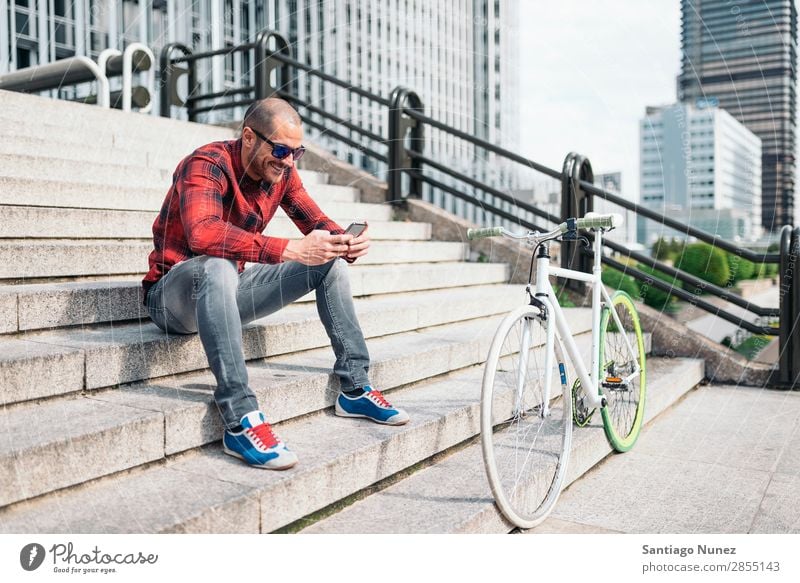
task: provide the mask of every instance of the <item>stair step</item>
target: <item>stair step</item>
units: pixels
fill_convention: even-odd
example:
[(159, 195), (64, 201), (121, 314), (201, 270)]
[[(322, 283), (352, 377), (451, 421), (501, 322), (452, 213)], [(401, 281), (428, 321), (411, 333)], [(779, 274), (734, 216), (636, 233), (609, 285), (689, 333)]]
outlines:
[[(94, 389), (208, 368), (207, 359), (197, 334), (168, 336), (152, 322), (81, 328), (80, 331), (68, 329), (27, 333), (16, 338), (0, 341), (0, 384), (4, 389), (0, 395), (0, 405), (13, 403), (86, 389)], [(365, 337), (370, 338), (501, 313), (520, 303), (520, 286), (490, 285), (389, 295), (357, 300), (356, 309)], [(331, 345), (314, 305), (290, 305), (279, 312), (243, 327), (244, 356), (249, 360)]]
[[(168, 155), (160, 144), (156, 146), (158, 152), (152, 152), (142, 147), (127, 149), (110, 145), (102, 146), (96, 143), (86, 144), (86, 136), (62, 131), (53, 131), (58, 135), (41, 136), (24, 134), (30, 128), (11, 120), (4, 120), (3, 124), (8, 134), (14, 135), (13, 141), (0, 141), (0, 154), (34, 157), (46, 164), (49, 160), (70, 160), (90, 165), (95, 164), (123, 164), (128, 166), (169, 171), (170, 176), (180, 161), (195, 149), (182, 150), (176, 149), (174, 153)], [(328, 177), (324, 173), (307, 170), (300, 170), (301, 179), (305, 185), (328, 183)], [(218, 139), (213, 137), (209, 142)]]
[[(182, 121), (150, 115), (125, 112), (12, 92), (2, 91), (0, 97), (4, 107), (0, 111), (0, 120), (4, 125), (9, 122), (25, 125), (28, 131), (20, 132), (24, 135), (47, 137), (73, 132), (82, 136), (92, 136), (92, 142), (97, 145), (130, 149), (143, 147), (155, 153), (178, 149), (189, 153), (197, 147), (212, 141), (232, 139), (236, 132), (230, 128)], [(35, 123), (30, 122), (32, 110), (36, 116)]]
[[(129, 186), (136, 183), (135, 179), (122, 176), (116, 179), (110, 176), (102, 177), (97, 181), (91, 182), (81, 181), (81, 176), (68, 172), (60, 179), (48, 173), (40, 176), (29, 174), (18, 176), (8, 176), (5, 171), (0, 177), (0, 204), (22, 207), (46, 207), (88, 209), (136, 210), (158, 212), (164, 202), (171, 179), (167, 179), (160, 185), (146, 183), (141, 186)], [(313, 184), (308, 186), (309, 193), (321, 205), (327, 206), (335, 203), (355, 204), (360, 196), (356, 188), (326, 184)], [(132, 169), (134, 175), (139, 169)]]
[[(478, 366), (403, 389), (391, 397), (412, 415), (412, 423), (400, 429), (336, 418), (328, 411), (301, 417), (280, 426), (280, 433), (300, 456), (301, 464), (289, 472), (277, 473), (254, 470), (221, 453), (219, 444), (184, 457), (171, 458), (166, 467), (149, 468), (140, 474), (117, 477), (0, 511), (0, 527), (4, 533), (28, 529), (53, 531), (99, 529), (105, 532), (129, 531), (194, 530), (186, 524), (195, 518), (166, 513), (172, 520), (138, 525), (115, 523), (119, 514), (102, 512), (89, 501), (108, 500), (108, 504), (118, 504), (109, 489), (125, 493), (125, 497), (149, 505), (184, 489), (179, 480), (174, 490), (163, 490), (156, 500), (141, 479), (144, 474), (161, 481), (164, 473), (181, 472), (188, 481), (197, 474), (237, 482), (249, 488), (233, 497), (271, 497), (273, 504), (267, 505), (261, 518), (263, 532), (274, 530), (470, 437), (476, 431), (474, 410), (481, 370)], [(501, 315), (372, 341), (369, 349), (375, 353), (375, 385), (389, 388), (482, 362)], [(336, 385), (326, 368), (324, 350), (312, 353), (291, 355), (290, 361), (276, 359), (257, 371), (254, 386), (264, 387), (259, 398), (271, 421), (332, 406)], [(194, 436), (195, 445), (218, 440), (222, 429), (208, 392), (200, 398), (200, 384), (183, 381), (189, 395), (179, 396), (179, 389), (151, 388), (151, 393), (121, 390), (98, 393), (97, 399), (112, 399), (111, 404), (159, 412), (165, 414), (167, 452), (176, 440), (187, 440), (180, 428), (197, 429), (205, 423), (205, 436)], [(73, 479), (67, 467), (55, 472), (30, 463), (31, 479), (18, 467), (11, 480), (54, 480), (57, 485)], [(85, 448), (113, 447), (114, 436), (104, 437), (104, 429), (71, 438), (76, 447), (85, 443)], [(567, 310), (583, 345), (590, 346), (588, 310)], [(96, 512), (78, 514), (72, 510), (88, 503)], [(53, 515), (49, 510), (55, 502), (63, 511)], [(91, 464), (98, 471), (104, 471), (101, 464)], [(204, 528), (217, 529), (203, 520)], [(11, 484), (4, 491), (18, 490)], [(285, 398), (288, 392), (298, 400)], [(117, 435), (128, 430), (117, 428)]]
[[(89, 282), (0, 286), (0, 333), (21, 331), (149, 318), (142, 305), (141, 278), (132, 281), (112, 282)], [(394, 266), (353, 264), (349, 269), (351, 288), (354, 297), (431, 289), (501, 283), (508, 281), (508, 267), (504, 264), (453, 263), (425, 263), (409, 264), (400, 269)], [(298, 301), (312, 301), (315, 297), (313, 291)]]
[[(153, 249), (153, 242), (140, 240), (43, 240), (9, 239), (0, 241), (0, 278), (22, 284), (28, 278), (63, 277), (90, 275), (114, 275), (146, 273), (148, 269), (148, 256)], [(467, 249), (466, 245), (456, 242), (422, 241), (373, 241), (368, 254), (358, 260), (361, 265), (414, 263), (421, 262), (447, 262), (463, 260)]]
[(78, 163), (74, 160), (54, 158), (43, 158), (18, 154), (0, 154), (0, 176), (8, 180), (18, 178), (48, 181), (59, 181), (65, 179), (83, 185), (89, 190), (92, 186), (97, 187), (127, 185), (141, 190), (156, 189), (164, 193), (171, 183), (173, 169), (140, 167), (126, 163)]
[[(3, 120), (3, 126), (8, 134), (14, 135), (14, 139), (0, 142), (0, 153), (7, 155), (18, 154), (28, 156), (35, 156), (42, 159), (53, 158), (83, 162), (113, 163), (124, 160), (127, 165), (173, 170), (180, 159), (175, 160), (173, 164), (164, 163), (157, 166), (151, 164), (150, 155), (144, 150), (139, 148), (127, 150), (112, 147), (110, 143), (104, 146), (95, 142), (88, 144), (85, 135), (59, 131), (53, 127), (53, 135), (48, 136), (38, 135), (27, 135), (23, 133), (31, 127), (14, 120)], [(53, 139), (57, 136), (58, 142), (54, 144)]]
[[(0, 206), (4, 221), (0, 241), (5, 238), (48, 239), (68, 238), (73, 239), (99, 239), (103, 238), (120, 239), (138, 238), (153, 240), (152, 228), (158, 211), (106, 210), (99, 209), (55, 208), (32, 206)], [(430, 239), (431, 224), (423, 223), (384, 221), (371, 221), (370, 226), (370, 235), (373, 240), (399, 239), (416, 240)], [(301, 236), (300, 231), (281, 210), (269, 223), (264, 233), (270, 236), (293, 238)], [(324, 185), (326, 190), (319, 199), (321, 205), (334, 201), (326, 197), (333, 195), (341, 188)], [(353, 220), (353, 216), (331, 217), (345, 229)], [(342, 197), (355, 197), (353, 193), (342, 192)]]
[[(443, 460), (304, 529), (303, 533), (449, 533), (507, 533), (513, 527), (503, 519), (496, 507), (486, 478), (480, 443), (475, 443)], [(648, 387), (646, 420), (650, 420), (672, 404), (701, 381), (704, 375), (704, 365), (701, 360), (676, 358), (649, 358), (648, 363)], [(574, 428), (572, 453), (565, 487), (591, 469), (612, 451), (607, 441), (597, 414), (591, 424), (585, 428)]]
[[(8, 178), (0, 177), (0, 205), (30, 206), (64, 208), (150, 211), (157, 214), (160, 210), (167, 193), (166, 189), (143, 189), (113, 185), (101, 186), (93, 186), (65, 180), (50, 181), (27, 178)], [(369, 204), (354, 202), (325, 201), (320, 198), (323, 209), (329, 216), (350, 216), (375, 220), (391, 220), (391, 208), (386, 204)], [(314, 196), (318, 188), (321, 194), (328, 193), (341, 193), (343, 188), (350, 188), (324, 184), (319, 184), (310, 192)]]

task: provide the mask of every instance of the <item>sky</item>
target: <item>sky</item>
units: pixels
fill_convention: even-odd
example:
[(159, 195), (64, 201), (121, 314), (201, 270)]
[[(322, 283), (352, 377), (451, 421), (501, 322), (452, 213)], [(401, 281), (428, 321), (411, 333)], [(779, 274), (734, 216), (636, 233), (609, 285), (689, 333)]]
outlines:
[(520, 142), (522, 155), (555, 169), (560, 169), (565, 156), (573, 150), (589, 158), (595, 174), (622, 171), (622, 193), (633, 200), (638, 199), (638, 125), (646, 106), (673, 103), (676, 99), (676, 78), (680, 70), (680, 2), (676, 0), (520, 0), (521, 131)]

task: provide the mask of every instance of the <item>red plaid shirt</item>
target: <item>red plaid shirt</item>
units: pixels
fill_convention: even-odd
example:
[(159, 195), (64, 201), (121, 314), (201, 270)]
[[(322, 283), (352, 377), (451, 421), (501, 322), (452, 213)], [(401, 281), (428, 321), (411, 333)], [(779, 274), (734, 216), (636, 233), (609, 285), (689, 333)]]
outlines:
[(253, 180), (245, 173), (241, 158), (242, 143), (240, 139), (212, 143), (198, 149), (180, 162), (173, 176), (173, 181), (158, 216), (153, 225), (154, 249), (149, 256), (149, 271), (142, 282), (145, 299), (149, 289), (177, 263), (199, 255), (207, 255), (237, 260), (239, 273), (243, 272), (245, 262), (264, 263), (279, 263), (289, 239), (265, 236), (260, 234), (274, 215), (279, 204), (304, 235), (318, 228), (336, 234), (345, 232), (339, 225), (327, 217), (307, 193), (294, 166), (286, 172), (285, 178), (274, 184), (263, 183)]

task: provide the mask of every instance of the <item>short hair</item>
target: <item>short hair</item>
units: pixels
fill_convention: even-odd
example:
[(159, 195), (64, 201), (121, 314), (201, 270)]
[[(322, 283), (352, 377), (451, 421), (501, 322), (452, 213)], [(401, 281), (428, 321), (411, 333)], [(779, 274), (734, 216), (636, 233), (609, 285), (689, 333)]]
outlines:
[(247, 127), (255, 128), (256, 130), (269, 135), (277, 129), (277, 120), (300, 127), (302, 122), (299, 114), (288, 102), (279, 98), (271, 97), (265, 99), (254, 101), (247, 110), (243, 119), (242, 128)]

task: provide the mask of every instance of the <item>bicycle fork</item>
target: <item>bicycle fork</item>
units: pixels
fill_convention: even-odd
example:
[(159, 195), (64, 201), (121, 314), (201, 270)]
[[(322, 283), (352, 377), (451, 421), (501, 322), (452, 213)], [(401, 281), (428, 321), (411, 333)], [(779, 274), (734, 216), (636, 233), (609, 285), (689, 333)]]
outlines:
[[(563, 349), (560, 341), (555, 334), (555, 327), (552, 321), (546, 324), (544, 375), (541, 406), (539, 410), (539, 417), (546, 418), (550, 412), (551, 387), (553, 380), (553, 358), (557, 361), (562, 391), (566, 387), (567, 381)], [(534, 318), (530, 318), (526, 321), (523, 331), (521, 344), (520, 363), (516, 382), (515, 401), (513, 412), (514, 416), (522, 415), (526, 408), (523, 399), (527, 374), (527, 368), (533, 334)]]

